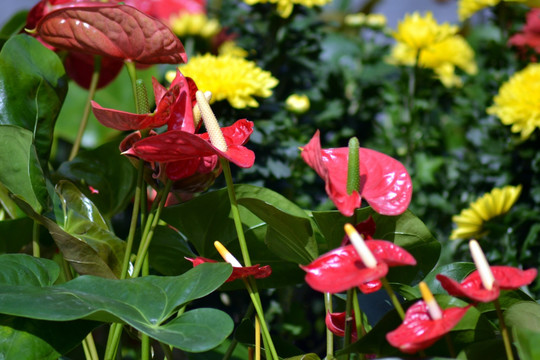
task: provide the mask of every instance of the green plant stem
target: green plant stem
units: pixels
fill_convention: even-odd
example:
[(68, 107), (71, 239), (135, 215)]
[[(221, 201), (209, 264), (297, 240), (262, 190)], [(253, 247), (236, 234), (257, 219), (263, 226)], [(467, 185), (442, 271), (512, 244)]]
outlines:
[(161, 213), (163, 209), (169, 192), (172, 185), (172, 181), (168, 180), (162, 193), (160, 198), (158, 207), (155, 213), (151, 219), (151, 215), (148, 216), (147, 223), (147, 229), (150, 222), (151, 224), (149, 230), (144, 232), (142, 236), (141, 241), (135, 262), (132, 276), (133, 278), (137, 277), (142, 267), (143, 263), (148, 251), (155, 229), (159, 221)]
[(135, 63), (131, 61), (125, 61), (125, 65), (129, 75), (131, 81), (133, 93), (134, 94), (135, 104), (136, 113), (140, 115), (140, 105), (137, 96), (137, 87), (136, 83), (137, 79)]
[[(352, 301), (353, 291), (354, 290), (351, 289), (347, 290), (346, 300), (345, 323), (344, 346), (345, 347), (347, 347), (351, 343), (352, 321)], [(347, 356), (349, 360), (351, 356), (350, 352)]]
[[(143, 333), (141, 333), (141, 360), (149, 360), (150, 358), (150, 340), (149, 336)], [(148, 276), (149, 274), (149, 264), (148, 257), (146, 254), (143, 264), (142, 271), (142, 275), (144, 276)]]
[(164, 353), (165, 359), (169, 360), (173, 360), (173, 353), (171, 347), (167, 345), (160, 342), (160, 345)]
[(87, 348), (90, 354), (90, 358), (93, 360), (99, 360), (99, 357), (93, 336), (91, 332), (87, 335), (87, 336), (83, 342), (84, 343), (86, 344), (86, 348)]
[[(326, 353), (327, 355), (327, 359), (333, 359), (334, 357), (334, 342), (333, 333), (326, 326), (326, 346), (327, 350)], [(332, 294), (328, 293), (324, 293), (325, 310), (326, 314), (332, 313), (333, 311), (332, 300)]]
[[(364, 336), (365, 336), (366, 333), (363, 320), (363, 314), (360, 308), (357, 293), (357, 287), (353, 288), (353, 303), (354, 317), (357, 335), (357, 339), (359, 339)], [(361, 353), (359, 356), (359, 360), (365, 360), (365, 354)]]
[(74, 159), (78, 153), (81, 145), (82, 140), (88, 121), (90, 113), (91, 107), (91, 102), (94, 98), (98, 83), (100, 75), (101, 67), (101, 57), (97, 56), (94, 56), (94, 70), (91, 79), (90, 85), (88, 91), (88, 95), (87, 99), (81, 120), (79, 126), (78, 132), (69, 156), (68, 160), (70, 161)]
[(36, 257), (40, 258), (40, 248), (39, 239), (40, 235), (39, 233), (40, 227), (39, 229), (40, 224), (36, 221), (34, 219), (33, 224), (32, 242), (33, 256)]
[(405, 318), (405, 313), (402, 306), (390, 285), (387, 280), (386, 277), (384, 277), (380, 279), (392, 302), (396, 310), (400, 316), (402, 320)]
[(508, 360), (514, 360), (511, 341), (509, 332), (507, 327), (506, 326), (501, 308), (498, 299), (494, 299), (493, 303), (496, 309), (497, 315), (499, 320), (499, 324), (505, 348), (506, 354)]

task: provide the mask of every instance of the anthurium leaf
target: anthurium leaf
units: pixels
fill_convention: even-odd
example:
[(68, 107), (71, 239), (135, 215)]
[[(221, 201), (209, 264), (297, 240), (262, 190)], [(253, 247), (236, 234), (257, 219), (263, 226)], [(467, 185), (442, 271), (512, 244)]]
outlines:
[(42, 166), (46, 164), (48, 160), (52, 143), (55, 122), (67, 92), (67, 82), (63, 65), (56, 54), (42, 45), (39, 41), (25, 34), (21, 34), (10, 38), (3, 47), (0, 53), (0, 124), (16, 125), (31, 131), (35, 139), (35, 145), (38, 157)]
[(53, 285), (58, 278), (59, 274), (59, 266), (54, 262), (46, 259), (36, 258), (28, 255), (20, 254), (5, 254), (0, 256), (0, 267), (2, 270), (0, 273), (0, 285), (23, 285), (44, 287)]
[(468, 262), (456, 262), (436, 267), (426, 276), (424, 280), (433, 294), (447, 294), (446, 290), (441, 286), (439, 281), (436, 279), (436, 275), (441, 274), (449, 277), (459, 282), (460, 282), (471, 273), (476, 270), (476, 266), (472, 263)]
[(320, 357), (313, 353), (308, 353), (310, 354), (307, 354), (291, 357), (284, 359), (287, 360), (320, 360)]
[(164, 275), (172, 276), (180, 274), (185, 272), (193, 267), (192, 263), (183, 259), (186, 257), (193, 258), (197, 257), (189, 247), (188, 243), (182, 238), (178, 232), (167, 226), (157, 226), (155, 230), (149, 250), (149, 256), (150, 266)]
[(61, 200), (63, 209), (65, 209), (63, 230), (67, 233), (88, 244), (107, 265), (116, 276), (120, 274), (125, 248), (125, 242), (114, 235), (114, 234), (109, 228), (96, 206), (72, 183), (67, 181), (61, 181), (56, 185), (56, 190)]
[(306, 213), (295, 204), (281, 195), (271, 190), (265, 188), (248, 185), (240, 185), (235, 187), (238, 203), (248, 209), (264, 221), (269, 227), (265, 241), (268, 247), (277, 255), (286, 260), (297, 263), (306, 264), (315, 259), (318, 255), (317, 244), (313, 235), (313, 231), (310, 220)]
[(83, 320), (64, 322), (58, 322), (39, 320), (9, 316), (0, 316), (0, 353), (6, 359), (33, 359), (54, 360), (67, 353), (80, 344), (90, 331), (100, 323)]
[(540, 332), (531, 330), (525, 327), (512, 327), (513, 338), (519, 355), (519, 359), (524, 360), (534, 360), (540, 358)]
[[(356, 224), (372, 216), (376, 224), (376, 231), (373, 238), (390, 241), (402, 247), (414, 256), (417, 262), (417, 266), (406, 266), (395, 268), (391, 268), (388, 277), (389, 281), (407, 284), (422, 279), (431, 271), (437, 262), (440, 254), (441, 246), (421, 220), (409, 211), (397, 216), (387, 216), (376, 213), (370, 208), (363, 208), (356, 211)], [(351, 218), (346, 218), (336, 211), (327, 212), (312, 212), (313, 216), (326, 241), (323, 248), (330, 250), (340, 245), (344, 235), (343, 227), (345, 223), (351, 222)]]
[(131, 6), (101, 3), (101, 4), (62, 8), (49, 13), (40, 20), (37, 25), (37, 34), (46, 42), (61, 49), (96, 55), (105, 56), (147, 64), (165, 63), (176, 64), (186, 62), (187, 58), (182, 43), (170, 29), (160, 21), (151, 17)]
[(0, 49), (8, 39), (12, 36), (14, 36), (19, 33), (24, 29), (28, 15), (28, 11), (19, 11), (12, 16), (2, 27), (0, 30)]
[(509, 307), (504, 313), (504, 318), (507, 325), (511, 327), (522, 328), (538, 333), (540, 336), (540, 304), (532, 301), (523, 301), (515, 304)]
[(498, 360), (502, 360), (507, 359), (506, 353), (502, 339), (489, 339), (484, 341), (478, 341), (471, 344), (458, 354), (457, 359), (462, 360), (476, 360), (483, 359)]
[(230, 276), (232, 269), (230, 264), (202, 264), (177, 277), (161, 277), (153, 276), (124, 280), (114, 280), (91, 276), (82, 276), (58, 286), (39, 286), (24, 284), (2, 286), (0, 290), (0, 313), (43, 320), (66, 321), (81, 319), (86, 319), (110, 322), (124, 322), (157, 340), (188, 351), (204, 351), (215, 347), (229, 335), (233, 328), (232, 320), (223, 312), (213, 309), (198, 309), (186, 312), (170, 321), (170, 317), (175, 315), (178, 308), (194, 300), (207, 295), (215, 290)]
[[(19, 126), (7, 125), (0, 125), (0, 162), (2, 165), (2, 171), (0, 171), (0, 182), (7, 188), (9, 192), (23, 199), (30, 205), (35, 212), (40, 213), (47, 203), (48, 196), (43, 173), (38, 161), (36, 151), (33, 142), (33, 137), (32, 132)], [(0, 107), (0, 116), (2, 116), (1, 111)], [(0, 88), (2, 85), (0, 80)]]
[(113, 141), (101, 146), (96, 149), (88, 151), (82, 151), (71, 161), (62, 163), (55, 174), (56, 177), (67, 179), (77, 184), (79, 188), (99, 209), (104, 218), (108, 219), (125, 208), (133, 195), (136, 179), (136, 173), (135, 169), (125, 157), (121, 155), (118, 149), (119, 141)]
[(48, 230), (64, 257), (73, 267), (79, 274), (89, 274), (109, 278), (115, 278), (116, 276), (108, 265), (90, 245), (65, 231), (54, 221), (44, 216), (38, 214), (32, 209), (30, 205), (18, 197), (14, 196), (13, 198), (17, 204), (29, 217), (43, 225)]

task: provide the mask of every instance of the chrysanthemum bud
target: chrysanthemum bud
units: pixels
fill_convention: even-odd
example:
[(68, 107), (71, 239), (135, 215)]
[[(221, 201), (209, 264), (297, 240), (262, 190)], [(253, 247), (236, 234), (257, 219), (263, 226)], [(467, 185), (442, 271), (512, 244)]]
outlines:
[(483, 284), (484, 288), (488, 290), (492, 290), (495, 279), (491, 270), (488, 262), (479, 244), (476, 240), (472, 239), (469, 242), (469, 246), (472, 257), (474, 262), (476, 266)]
[(203, 120), (210, 139), (211, 144), (219, 150), (223, 152), (226, 152), (228, 148), (224, 137), (218, 122), (206, 98), (205, 94), (200, 90), (196, 92), (197, 104), (200, 110), (201, 114)]
[(419, 285), (420, 291), (423, 298), (428, 308), (428, 311), (432, 319), (433, 320), (437, 320), (442, 318), (442, 312), (438, 304), (426, 283), (422, 281)]
[(347, 234), (352, 244), (365, 265), (366, 267), (371, 268), (375, 268), (377, 265), (377, 261), (374, 256), (365, 243), (364, 239), (362, 237), (355, 228), (351, 224), (347, 223), (344, 227)]
[(242, 266), (238, 260), (218, 241), (215, 241), (214, 244), (215, 247), (226, 262), (230, 264), (234, 267), (242, 267)]

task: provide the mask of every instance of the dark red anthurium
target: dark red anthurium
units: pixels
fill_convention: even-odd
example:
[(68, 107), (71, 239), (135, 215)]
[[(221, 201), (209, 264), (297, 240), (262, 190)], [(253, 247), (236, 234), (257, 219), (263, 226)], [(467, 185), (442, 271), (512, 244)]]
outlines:
[(486, 289), (483, 284), (477, 269), (469, 275), (460, 283), (444, 275), (440, 274), (436, 276), (442, 286), (450, 295), (460, 297), (466, 297), (477, 302), (489, 302), (493, 301), (499, 297), (500, 290), (514, 290), (531, 283), (536, 278), (537, 270), (533, 269), (523, 270), (508, 266), (490, 266), (495, 281), (491, 290)]
[(136, 156), (146, 161), (169, 162), (207, 156), (217, 155), (224, 158), (241, 167), (248, 168), (254, 164), (255, 156), (252, 151), (243, 146), (247, 141), (253, 130), (253, 123), (245, 119), (240, 119), (230, 126), (221, 128), (228, 148), (227, 151), (221, 151), (211, 144), (208, 133), (200, 134), (192, 134), (185, 131), (168, 131), (162, 134), (144, 139), (134, 144), (135, 145), (124, 154)]
[[(326, 325), (329, 330), (335, 335), (342, 337), (346, 336), (345, 335), (346, 316), (346, 312), (339, 312), (337, 313), (327, 313), (325, 320)], [(356, 327), (352, 325), (351, 330), (351, 341), (354, 342), (356, 341), (358, 337)], [(354, 312), (352, 312), (351, 315), (354, 320)]]
[(36, 29), (37, 34), (42, 40), (55, 47), (61, 49), (95, 55), (105, 56), (125, 61), (131, 61), (143, 64), (167, 63), (174, 64), (186, 62), (187, 58), (182, 43), (165, 24), (131, 6), (113, 3), (100, 3), (87, 2), (79, 3), (75, 6), (67, 6), (48, 13), (37, 22)]
[(159, 127), (169, 123), (169, 128), (195, 133), (195, 127), (193, 119), (193, 106), (190, 93), (190, 82), (177, 70), (177, 74), (169, 89), (164, 88), (154, 77), (152, 81), (156, 105), (156, 109), (153, 113), (143, 114), (136, 114), (102, 107), (94, 101), (92, 101), (92, 109), (95, 116), (99, 122), (108, 127), (123, 131), (149, 129)]
[(442, 317), (436, 320), (432, 319), (429, 313), (427, 305), (425, 301), (421, 300), (411, 306), (406, 312), (404, 321), (398, 328), (391, 332), (387, 333), (386, 338), (389, 343), (393, 346), (400, 349), (403, 353), (413, 354), (430, 346), (456, 326), (468, 310), (470, 306), (462, 308), (458, 307), (449, 308), (442, 310)]
[(307, 272), (305, 279), (308, 284), (314, 289), (321, 292), (338, 293), (349, 289), (355, 286), (361, 287), (359, 290), (371, 292), (377, 290), (381, 286), (375, 281), (387, 275), (389, 266), (416, 265), (416, 261), (412, 255), (402, 248), (390, 242), (381, 240), (369, 240), (365, 242), (377, 261), (377, 265), (373, 268), (369, 268), (365, 266), (353, 245), (346, 245), (333, 250), (321, 256), (308, 265), (300, 266), (303, 270)]
[(306, 163), (316, 171), (326, 184), (326, 192), (341, 213), (346, 216), (352, 216), (355, 209), (360, 207), (363, 197), (375, 211), (384, 215), (398, 215), (404, 212), (410, 203), (412, 192), (412, 184), (410, 176), (404, 166), (398, 161), (386, 155), (370, 149), (360, 148), (359, 152), (360, 166), (360, 191), (354, 191), (350, 194), (347, 193), (348, 153), (348, 148), (339, 148), (321, 149), (319, 130), (302, 150), (302, 157)]
[[(252, 276), (257, 279), (261, 278), (265, 278), (271, 275), (272, 271), (270, 265), (261, 266), (258, 264), (247, 267), (233, 267), (233, 271), (229, 278), (228, 278), (226, 282), (233, 281), (240, 278), (247, 278), (248, 276)], [(197, 257), (193, 259), (185, 257), (186, 259), (192, 262), (194, 267), (206, 262), (215, 263), (219, 261), (202, 257)]]

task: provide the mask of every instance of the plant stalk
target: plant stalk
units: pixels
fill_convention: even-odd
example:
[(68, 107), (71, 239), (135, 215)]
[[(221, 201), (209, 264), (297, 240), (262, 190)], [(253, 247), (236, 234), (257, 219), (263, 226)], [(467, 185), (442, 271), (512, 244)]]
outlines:
[(40, 256), (40, 246), (39, 241), (40, 233), (39, 235), (40, 227), (39, 229), (40, 224), (36, 221), (34, 219), (33, 223), (32, 244), (33, 256), (39, 258)]
[(509, 332), (507, 327), (506, 326), (501, 308), (498, 299), (495, 299), (493, 302), (495, 306), (497, 314), (499, 320), (499, 324), (503, 340), (507, 358), (509, 360), (514, 360), (511, 341)]
[(390, 285), (386, 277), (384, 277), (380, 279), (392, 302), (396, 310), (400, 316), (403, 321), (405, 317), (405, 313), (402, 306)]
[[(333, 334), (327, 327), (326, 330), (326, 344), (327, 352), (326, 350), (327, 358), (328, 359), (333, 359), (334, 357), (334, 341)], [(332, 313), (333, 311), (332, 300), (332, 295), (329, 293), (324, 293), (325, 310), (326, 314)]]

